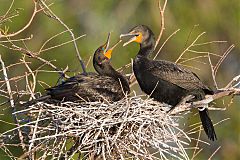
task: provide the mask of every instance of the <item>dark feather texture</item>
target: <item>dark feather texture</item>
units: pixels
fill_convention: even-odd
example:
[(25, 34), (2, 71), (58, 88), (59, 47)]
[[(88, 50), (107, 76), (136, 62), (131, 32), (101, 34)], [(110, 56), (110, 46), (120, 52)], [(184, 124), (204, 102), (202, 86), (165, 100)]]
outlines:
[[(94, 54), (93, 61), (93, 65), (97, 73), (79, 74), (75, 76), (68, 79), (62, 83), (56, 86), (46, 89), (48, 94), (33, 101), (35, 102), (40, 101), (58, 100), (59, 101), (105, 101), (103, 100), (112, 101), (117, 101), (121, 99), (130, 92), (128, 81), (125, 76), (118, 72), (111, 66), (109, 57), (105, 56), (106, 51), (111, 54), (113, 52), (108, 52), (110, 34), (106, 43), (98, 48)], [(110, 49), (112, 51), (113, 49), (118, 43)], [(29, 105), (33, 103), (28, 102)]]
[(80, 74), (78, 75), (70, 78), (58, 86), (47, 89), (47, 93), (49, 96), (50, 94), (52, 99), (62, 100), (69, 101), (101, 101), (105, 100), (110, 101), (117, 101), (123, 98), (124, 96), (124, 88), (126, 92), (129, 91), (128, 87), (122, 88), (122, 86), (120, 83), (120, 79), (107, 76), (103, 76), (98, 74), (92, 74), (86, 75)]
[[(187, 95), (191, 95), (195, 96), (195, 100), (200, 100), (204, 98), (206, 94), (214, 94), (208, 87), (203, 84), (197, 75), (188, 69), (174, 63), (167, 61), (161, 60), (157, 61), (148, 59), (148, 55), (152, 53), (154, 49), (155, 41), (153, 33), (148, 27), (143, 25), (139, 25), (130, 30), (129, 34), (124, 34), (121, 36), (127, 36), (132, 35), (136, 36), (141, 35), (142, 37), (142, 41), (140, 41), (140, 49), (138, 53), (133, 62), (133, 70), (140, 87), (145, 93), (149, 95), (156, 100), (162, 102), (175, 106)], [(210, 140), (215, 140), (216, 136), (213, 125), (210, 118), (209, 118), (207, 109), (199, 112), (203, 127)]]

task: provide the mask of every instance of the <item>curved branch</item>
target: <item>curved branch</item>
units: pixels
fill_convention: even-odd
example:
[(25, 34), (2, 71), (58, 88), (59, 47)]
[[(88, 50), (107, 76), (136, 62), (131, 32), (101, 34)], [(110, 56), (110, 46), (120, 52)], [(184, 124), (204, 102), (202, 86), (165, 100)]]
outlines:
[(3, 35), (3, 33), (2, 35), (0, 31), (0, 38), (7, 38), (15, 36), (19, 34), (25, 30), (25, 29), (29, 27), (37, 13), (43, 9), (38, 10), (37, 7), (37, 2), (34, 1), (34, 10), (32, 15), (28, 23), (21, 29), (14, 33)]
[(40, 1), (42, 6), (43, 4), (44, 8), (46, 8), (48, 12), (45, 12), (45, 14), (51, 18), (55, 19), (56, 20), (62, 25), (63, 25), (64, 29), (65, 27), (66, 29), (70, 34), (72, 38), (74, 44), (74, 48), (75, 48), (77, 54), (77, 58), (79, 59), (80, 64), (82, 68), (83, 73), (87, 74), (85, 73), (87, 73), (86, 70), (85, 64), (84, 64), (82, 59), (80, 55), (79, 49), (78, 49), (75, 36), (71, 30), (57, 15), (53, 13), (51, 9), (41, 0)]

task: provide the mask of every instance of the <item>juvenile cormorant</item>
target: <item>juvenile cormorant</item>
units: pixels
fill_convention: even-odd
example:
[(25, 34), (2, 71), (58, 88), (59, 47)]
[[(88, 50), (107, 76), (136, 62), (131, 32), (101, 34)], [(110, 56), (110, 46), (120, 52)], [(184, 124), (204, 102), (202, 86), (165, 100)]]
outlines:
[[(155, 41), (153, 32), (145, 25), (138, 25), (132, 29), (126, 34), (121, 34), (120, 37), (130, 36), (133, 37), (122, 46), (124, 46), (132, 42), (136, 42), (140, 44), (140, 49), (133, 62), (133, 70), (141, 89), (147, 94), (151, 97), (158, 101), (166, 103), (172, 105), (174, 108), (186, 95), (191, 95), (195, 96), (194, 101), (203, 99), (206, 94), (213, 94), (213, 91), (206, 86), (202, 83), (197, 75), (188, 69), (169, 61), (161, 60), (152, 60), (148, 59), (148, 55), (152, 53), (154, 50)], [(217, 139), (212, 122), (209, 116), (207, 108), (199, 109), (199, 113), (203, 128), (209, 139), (213, 141)]]
[(94, 73), (83, 74), (79, 74), (75, 76), (68, 79), (61, 84), (47, 89), (47, 95), (49, 99), (69, 101), (101, 101), (105, 100), (110, 101), (117, 101), (122, 99), (130, 90), (129, 86), (128, 81), (125, 76), (118, 72), (111, 66), (110, 61), (111, 55), (113, 50), (119, 42), (115, 44), (112, 48), (109, 49), (110, 35), (109, 33), (108, 37), (107, 42), (96, 50), (94, 54), (93, 61), (93, 65), (98, 74)]

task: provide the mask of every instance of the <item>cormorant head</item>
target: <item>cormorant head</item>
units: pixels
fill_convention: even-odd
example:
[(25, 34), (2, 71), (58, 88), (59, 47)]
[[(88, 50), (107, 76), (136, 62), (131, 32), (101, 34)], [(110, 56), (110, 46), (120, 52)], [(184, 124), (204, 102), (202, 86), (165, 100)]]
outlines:
[(110, 38), (110, 34), (109, 32), (106, 43), (101, 46), (95, 51), (93, 59), (93, 64), (96, 71), (101, 74), (102, 73), (103, 73), (105, 69), (104, 67), (108, 66), (110, 63), (110, 61), (113, 49), (122, 41), (120, 40), (114, 45), (110, 48), (109, 49)]
[(103, 62), (108, 62), (111, 58), (112, 52), (115, 47), (122, 41), (120, 40), (114, 45), (112, 46), (114, 47), (109, 48), (110, 38), (110, 34), (109, 32), (106, 43), (101, 46), (95, 51), (93, 60), (97, 62), (100, 64), (105, 63)]
[(133, 37), (122, 45), (125, 46), (132, 42), (136, 42), (142, 45), (146, 45), (150, 43), (153, 44), (155, 43), (154, 35), (152, 31), (147, 26), (143, 25), (138, 25), (131, 29), (128, 33), (124, 34), (121, 34), (120, 36), (120, 40), (122, 37), (131, 36)]

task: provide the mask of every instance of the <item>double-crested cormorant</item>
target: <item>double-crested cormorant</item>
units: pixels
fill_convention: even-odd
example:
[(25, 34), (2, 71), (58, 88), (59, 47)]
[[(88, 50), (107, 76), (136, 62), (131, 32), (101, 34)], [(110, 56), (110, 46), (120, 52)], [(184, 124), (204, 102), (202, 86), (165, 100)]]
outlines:
[(122, 74), (118, 72), (111, 66), (110, 61), (111, 55), (113, 50), (119, 42), (115, 44), (112, 48), (109, 49), (110, 35), (109, 33), (108, 37), (107, 42), (96, 50), (94, 54), (93, 61), (93, 65), (98, 74), (94, 73), (82, 74), (77, 75), (68, 79), (61, 84), (51, 88), (46, 89), (47, 91), (47, 98), (51, 99), (63, 101), (101, 101), (105, 100), (110, 101), (117, 101), (122, 99), (130, 90), (129, 86), (128, 81)]
[[(158, 101), (166, 103), (172, 105), (174, 108), (186, 95), (191, 95), (195, 96), (195, 101), (200, 100), (204, 98), (206, 94), (213, 94), (213, 91), (203, 84), (195, 73), (183, 67), (172, 62), (161, 60), (152, 60), (148, 59), (148, 55), (152, 53), (154, 50), (155, 41), (153, 32), (145, 25), (138, 25), (132, 29), (126, 34), (121, 34), (120, 37), (131, 36), (133, 37), (123, 45), (124, 46), (132, 42), (136, 42), (140, 44), (140, 49), (138, 53), (133, 62), (133, 70), (141, 89), (147, 94), (151, 97)], [(199, 109), (199, 113), (203, 128), (207, 135), (210, 140), (217, 140), (216, 136), (212, 122), (208, 114), (208, 108)]]

